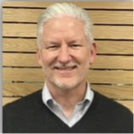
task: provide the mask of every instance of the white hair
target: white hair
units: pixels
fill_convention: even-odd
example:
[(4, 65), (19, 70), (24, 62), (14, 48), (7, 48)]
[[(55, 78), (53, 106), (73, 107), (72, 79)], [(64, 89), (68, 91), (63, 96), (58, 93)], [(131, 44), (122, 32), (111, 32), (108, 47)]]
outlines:
[(83, 22), (84, 26), (85, 37), (86, 35), (88, 42), (89, 40), (89, 44), (92, 44), (94, 40), (93, 41), (92, 33), (92, 29), (93, 25), (88, 13), (83, 9), (73, 4), (69, 3), (56, 3), (50, 6), (45, 10), (42, 13), (39, 17), (37, 24), (37, 44), (39, 49), (41, 45), (42, 36), (43, 32), (43, 27), (48, 20), (55, 18), (57, 18), (65, 16), (73, 17), (78, 19)]

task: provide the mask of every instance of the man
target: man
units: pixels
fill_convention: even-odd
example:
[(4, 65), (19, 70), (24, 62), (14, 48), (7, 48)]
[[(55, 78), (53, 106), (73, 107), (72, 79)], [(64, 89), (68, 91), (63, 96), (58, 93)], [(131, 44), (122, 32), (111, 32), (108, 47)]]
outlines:
[(82, 9), (72, 4), (63, 3), (61, 4), (56, 4), (52, 5), (45, 10), (41, 15), (38, 21), (37, 36), (38, 47), (37, 54), (37, 59), (40, 66), (42, 66), (44, 74), (46, 79), (43, 90), (38, 91), (4, 107), (3, 116), (3, 132), (16, 133), (47, 133), (51, 132), (56, 133), (101, 133), (129, 133), (133, 131), (133, 124), (132, 113), (126, 108), (119, 104), (96, 92), (90, 89), (90, 85), (86, 80), (87, 72), (90, 66), (94, 61), (96, 53), (96, 46), (92, 36), (92, 24), (90, 19), (87, 13)]

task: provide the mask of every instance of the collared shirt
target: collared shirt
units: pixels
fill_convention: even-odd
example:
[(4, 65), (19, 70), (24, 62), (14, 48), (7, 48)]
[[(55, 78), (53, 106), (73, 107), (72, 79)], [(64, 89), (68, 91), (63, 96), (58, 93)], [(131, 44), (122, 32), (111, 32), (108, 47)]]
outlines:
[(87, 83), (87, 87), (86, 92), (84, 99), (80, 102), (77, 103), (73, 112), (70, 118), (69, 119), (67, 118), (66, 117), (63, 112), (62, 107), (55, 101), (51, 95), (47, 86), (45, 82), (44, 87), (42, 91), (42, 97), (43, 101), (48, 108), (58, 117), (66, 124), (70, 127), (72, 127), (74, 125), (83, 117), (87, 110), (90, 106), (92, 102), (94, 96), (94, 92), (90, 89), (89, 83)]

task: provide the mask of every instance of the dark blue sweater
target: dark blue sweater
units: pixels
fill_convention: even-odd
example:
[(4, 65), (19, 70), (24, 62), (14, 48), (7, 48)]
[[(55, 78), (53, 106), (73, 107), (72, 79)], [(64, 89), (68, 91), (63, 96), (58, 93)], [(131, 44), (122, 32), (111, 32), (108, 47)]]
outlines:
[(41, 90), (40, 90), (36, 92), (23, 98), (5, 106), (4, 105), (3, 112), (3, 132), (6, 133), (132, 133), (133, 131), (133, 115), (128, 109), (121, 105), (102, 95), (97, 92), (94, 91), (95, 95), (92, 103), (90, 107), (87, 111), (85, 115), (72, 127), (71, 128), (69, 127), (64, 123), (54, 114), (48, 109), (42, 101), (41, 96)]

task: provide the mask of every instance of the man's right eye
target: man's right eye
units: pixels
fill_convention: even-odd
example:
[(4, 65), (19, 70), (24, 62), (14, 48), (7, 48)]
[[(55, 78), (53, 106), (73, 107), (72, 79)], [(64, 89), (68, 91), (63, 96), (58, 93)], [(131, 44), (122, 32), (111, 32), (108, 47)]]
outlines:
[(47, 46), (46, 49), (50, 49), (51, 50), (52, 49), (53, 50), (58, 48), (58, 46), (56, 45), (49, 45), (51, 46)]

